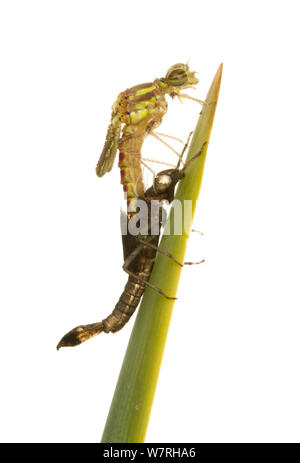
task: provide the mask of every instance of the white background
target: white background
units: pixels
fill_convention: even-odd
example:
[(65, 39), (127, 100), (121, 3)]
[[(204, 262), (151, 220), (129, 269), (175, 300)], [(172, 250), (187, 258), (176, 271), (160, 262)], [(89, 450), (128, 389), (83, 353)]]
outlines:
[[(102, 335), (75, 349), (54, 350), (61, 336), (76, 325), (102, 320), (113, 308), (127, 279), (121, 270), (122, 256), (119, 222), (121, 191), (118, 167), (101, 179), (96, 177), (94, 169), (103, 145), (112, 104), (120, 90), (164, 76), (169, 65), (190, 60), (190, 67), (199, 72), (200, 83), (192, 95), (203, 99), (220, 62), (224, 62), (223, 80), (194, 227), (204, 232), (204, 236), (192, 235), (188, 252), (189, 260), (207, 259), (204, 265), (184, 269), (174, 311), (147, 436), (147, 442), (275, 442), (300, 440), (299, 306), (299, 195), (300, 157), (299, 144), (299, 2), (295, 1), (130, 1), (2, 1), (0, 12), (0, 90), (1, 164), (0, 175), (1, 203), (1, 325), (1, 440), (5, 442), (99, 442), (134, 319), (117, 335)], [(184, 138), (195, 125), (200, 108), (196, 103), (172, 101), (160, 130)], [(172, 156), (155, 140), (144, 145), (144, 156)]]

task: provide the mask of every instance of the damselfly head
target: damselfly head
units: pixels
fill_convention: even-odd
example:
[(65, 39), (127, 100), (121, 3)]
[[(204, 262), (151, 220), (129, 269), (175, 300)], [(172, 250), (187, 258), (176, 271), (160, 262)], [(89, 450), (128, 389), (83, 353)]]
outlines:
[(198, 84), (199, 80), (195, 76), (195, 72), (190, 72), (188, 64), (178, 63), (168, 69), (166, 76), (166, 81), (167, 79), (168, 84), (172, 86), (186, 88)]

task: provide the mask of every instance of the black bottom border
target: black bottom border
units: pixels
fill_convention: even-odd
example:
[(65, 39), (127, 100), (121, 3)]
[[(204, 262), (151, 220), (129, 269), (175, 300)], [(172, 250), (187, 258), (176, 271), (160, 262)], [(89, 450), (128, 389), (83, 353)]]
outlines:
[(106, 462), (139, 462), (144, 461), (149, 462), (154, 461), (185, 462), (199, 462), (206, 459), (215, 458), (219, 456), (223, 459), (226, 457), (235, 460), (240, 461), (242, 457), (256, 457), (262, 458), (265, 454), (268, 459), (274, 454), (277, 458), (281, 456), (285, 459), (288, 457), (289, 449), (300, 443), (219, 443), (175, 443), (120, 444), (109, 443), (103, 444), (69, 444), (48, 443), (42, 444), (26, 443), (11, 444), (6, 443), (4, 447), (10, 447), (9, 452), (10, 459), (17, 456), (18, 453), (23, 460), (27, 455), (31, 459), (36, 456), (39, 460), (44, 457), (46, 452), (47, 459), (58, 458), (63, 461), (80, 461), (86, 463), (91, 459)]

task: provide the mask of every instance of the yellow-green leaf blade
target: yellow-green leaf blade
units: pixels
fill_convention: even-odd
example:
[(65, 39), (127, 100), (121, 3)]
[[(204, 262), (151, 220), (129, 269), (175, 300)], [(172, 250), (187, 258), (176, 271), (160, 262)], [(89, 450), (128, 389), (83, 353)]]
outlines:
[[(163, 297), (155, 291), (147, 288), (137, 315), (122, 366), (102, 438), (102, 442), (136, 443), (144, 441), (156, 387), (174, 302)], [(174, 199), (181, 201), (188, 199), (192, 201), (192, 214), (186, 226), (190, 228), (201, 185), (208, 143), (213, 121), (221, 83), (222, 69), (222, 64), (218, 70), (207, 95), (206, 102), (201, 112), (193, 137), (187, 158), (187, 161), (200, 151), (204, 141), (207, 143), (200, 157), (194, 160), (186, 169), (186, 177), (180, 182)], [(165, 256), (158, 253), (156, 261), (149, 281), (169, 295), (175, 296), (177, 289), (181, 271), (181, 267)], [(183, 263), (188, 236), (186, 233), (181, 235), (164, 235), (161, 240), (160, 249), (168, 251)]]

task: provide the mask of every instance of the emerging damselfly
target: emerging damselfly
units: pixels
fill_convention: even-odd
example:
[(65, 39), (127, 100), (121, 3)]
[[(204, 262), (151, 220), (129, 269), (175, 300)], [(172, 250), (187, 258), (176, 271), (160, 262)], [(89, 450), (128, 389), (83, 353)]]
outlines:
[(145, 190), (143, 180), (141, 165), (145, 165), (141, 156), (141, 150), (145, 137), (150, 134), (172, 149), (168, 144), (160, 138), (165, 134), (159, 134), (154, 131), (161, 123), (168, 107), (166, 96), (190, 99), (202, 104), (203, 102), (182, 92), (183, 89), (192, 88), (199, 82), (194, 73), (190, 71), (187, 64), (178, 63), (169, 68), (165, 77), (156, 79), (152, 82), (137, 85), (120, 93), (112, 107), (111, 121), (108, 129), (104, 146), (96, 168), (97, 175), (101, 177), (112, 168), (117, 151), (119, 148), (119, 163), (121, 178), (121, 183), (127, 196), (127, 213), (130, 217), (136, 213), (136, 202), (138, 198), (143, 198)]
[[(128, 221), (136, 215), (138, 201), (144, 200), (147, 205), (148, 224), (153, 218), (151, 214), (151, 202), (155, 200), (172, 202), (174, 198), (174, 190), (178, 182), (184, 175), (185, 168), (179, 168), (187, 142), (181, 154), (178, 153), (160, 137), (165, 134), (159, 134), (154, 131), (160, 124), (168, 106), (166, 96), (190, 99), (202, 104), (203, 102), (182, 92), (183, 89), (192, 88), (199, 82), (194, 73), (190, 71), (188, 65), (180, 63), (169, 68), (165, 77), (156, 79), (152, 82), (138, 85), (121, 92), (113, 105), (112, 110), (111, 122), (108, 129), (104, 146), (96, 168), (97, 175), (101, 177), (112, 169), (117, 150), (119, 149), (119, 164), (123, 189), (127, 196), (127, 203), (126, 220)], [(150, 228), (143, 236), (136, 237), (129, 234), (122, 237), (123, 241), (124, 264), (123, 268), (129, 275), (128, 281), (120, 298), (111, 314), (105, 319), (100, 322), (76, 327), (64, 336), (59, 343), (57, 348), (77, 345), (90, 338), (102, 332), (116, 332), (124, 326), (134, 312), (142, 296), (145, 286), (149, 286), (167, 297), (173, 298), (165, 294), (158, 288), (153, 287), (148, 282), (156, 255), (162, 221), (162, 210), (158, 208), (156, 220), (158, 221), (158, 234), (152, 235)], [(176, 168), (165, 170), (155, 176), (153, 185), (145, 191), (142, 173), (142, 165), (149, 168), (142, 158), (141, 151), (144, 139), (149, 133), (170, 148), (180, 157)], [(167, 256), (175, 260), (172, 256)]]

